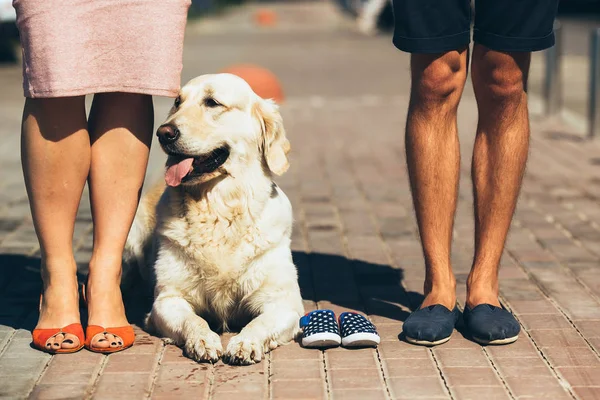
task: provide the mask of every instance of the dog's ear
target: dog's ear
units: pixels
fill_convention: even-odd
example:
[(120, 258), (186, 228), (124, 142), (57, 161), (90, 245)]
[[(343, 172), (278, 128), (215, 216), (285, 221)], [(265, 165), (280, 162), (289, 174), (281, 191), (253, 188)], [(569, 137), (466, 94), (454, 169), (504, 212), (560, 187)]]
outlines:
[(291, 148), (283, 126), (283, 121), (277, 105), (271, 100), (265, 100), (261, 99), (254, 105), (253, 112), (261, 125), (262, 133), (262, 139), (260, 144), (264, 158), (270, 171), (277, 175), (281, 175), (287, 171), (289, 167), (287, 155)]

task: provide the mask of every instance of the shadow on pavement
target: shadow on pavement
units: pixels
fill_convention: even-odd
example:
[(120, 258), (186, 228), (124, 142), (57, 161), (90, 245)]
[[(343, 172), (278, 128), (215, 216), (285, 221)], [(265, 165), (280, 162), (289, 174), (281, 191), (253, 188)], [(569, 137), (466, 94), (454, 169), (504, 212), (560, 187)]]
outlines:
[(409, 314), (405, 309), (416, 309), (421, 303), (423, 299), (422, 294), (405, 290), (402, 286), (403, 270), (386, 265), (351, 259), (337, 255), (316, 253), (294, 252), (293, 257), (298, 270), (301, 289), (303, 299), (330, 303), (339, 306), (365, 312), (372, 316), (382, 317), (391, 320), (404, 321)]
[(39, 302), (42, 285), (40, 275), (40, 261), (39, 257), (30, 257), (25, 255), (15, 254), (0, 254), (0, 325), (10, 326), (16, 329), (21, 329), (32, 330), (37, 322)]
[[(389, 320), (404, 321), (409, 314), (406, 310), (418, 307), (422, 300), (422, 294), (407, 291), (401, 286), (403, 271), (390, 266), (349, 259), (342, 256), (316, 253), (294, 252), (293, 257), (298, 269), (299, 279), (303, 299), (320, 302), (330, 307), (347, 308), (367, 313), (372, 317), (381, 317)], [(0, 254), (0, 324), (18, 329), (32, 330), (37, 322), (40, 293), (42, 288), (40, 274), (40, 258), (16, 254)], [(151, 292), (143, 285), (134, 285), (124, 290), (124, 296), (128, 318), (131, 323), (143, 327), (145, 315), (150, 310), (152, 302)], [(87, 320), (86, 309), (82, 307), (82, 321)], [(79, 282), (85, 282), (86, 276), (79, 273)]]

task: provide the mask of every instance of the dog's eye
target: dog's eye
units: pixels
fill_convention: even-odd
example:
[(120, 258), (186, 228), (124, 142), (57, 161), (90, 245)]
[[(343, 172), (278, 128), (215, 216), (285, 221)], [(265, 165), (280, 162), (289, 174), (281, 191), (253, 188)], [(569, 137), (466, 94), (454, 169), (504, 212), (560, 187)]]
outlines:
[(181, 97), (179, 96), (175, 99), (174, 103), (174, 107), (176, 108), (180, 108), (179, 107), (181, 103)]
[(204, 99), (204, 103), (206, 107), (213, 108), (218, 107), (223, 105), (219, 103), (214, 99), (210, 97), (208, 97)]

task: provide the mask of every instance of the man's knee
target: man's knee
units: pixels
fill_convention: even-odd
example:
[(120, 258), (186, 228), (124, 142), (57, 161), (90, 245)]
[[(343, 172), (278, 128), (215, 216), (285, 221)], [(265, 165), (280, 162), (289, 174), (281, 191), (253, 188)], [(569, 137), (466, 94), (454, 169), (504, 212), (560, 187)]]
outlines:
[(466, 54), (454, 51), (440, 55), (414, 55), (411, 62), (412, 72), (412, 95), (420, 100), (419, 101), (431, 104), (440, 103), (448, 105), (458, 105), (467, 75)]
[(487, 50), (482, 51), (475, 51), (472, 66), (472, 77), (475, 92), (479, 100), (505, 103), (520, 102), (523, 98), (526, 88), (527, 75), (529, 66), (529, 53), (504, 53)]

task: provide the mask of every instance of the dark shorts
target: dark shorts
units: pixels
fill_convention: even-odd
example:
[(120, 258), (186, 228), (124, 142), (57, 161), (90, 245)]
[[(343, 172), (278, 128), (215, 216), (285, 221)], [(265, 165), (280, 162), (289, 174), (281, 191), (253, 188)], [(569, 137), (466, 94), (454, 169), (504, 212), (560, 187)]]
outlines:
[[(511, 52), (529, 52), (542, 50), (554, 45), (553, 25), (557, 10), (559, 0), (475, 0), (475, 11), (473, 41), (493, 50)], [(465, 48), (470, 43), (472, 14), (469, 0), (393, 0), (394, 16), (395, 20), (394, 45), (401, 50), (412, 53), (438, 53)]]

